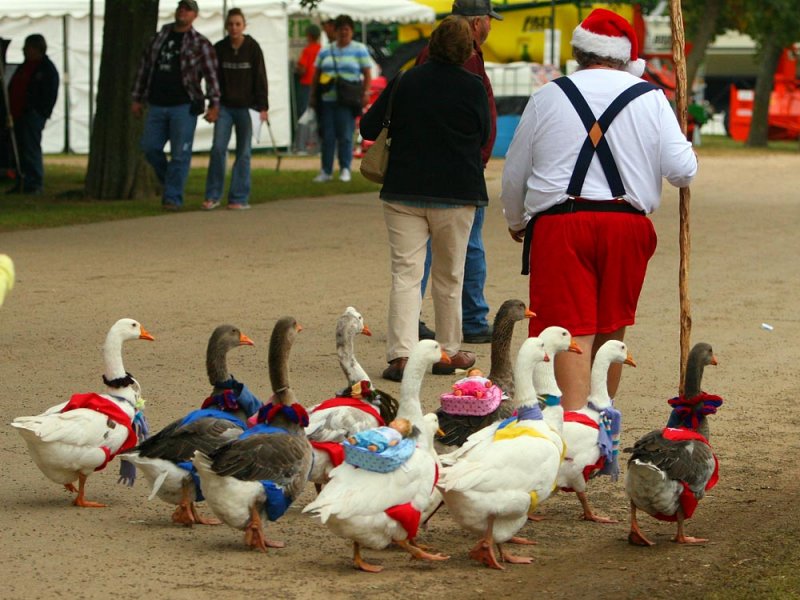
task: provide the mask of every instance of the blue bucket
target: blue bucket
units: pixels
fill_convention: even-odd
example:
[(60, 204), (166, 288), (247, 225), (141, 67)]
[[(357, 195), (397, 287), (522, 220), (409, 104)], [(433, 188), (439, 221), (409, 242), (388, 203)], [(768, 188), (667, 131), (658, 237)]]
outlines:
[(492, 157), (504, 158), (507, 152), (517, 126), (521, 117), (520, 115), (503, 115), (497, 117), (496, 129), (497, 127), (496, 139), (492, 151)]

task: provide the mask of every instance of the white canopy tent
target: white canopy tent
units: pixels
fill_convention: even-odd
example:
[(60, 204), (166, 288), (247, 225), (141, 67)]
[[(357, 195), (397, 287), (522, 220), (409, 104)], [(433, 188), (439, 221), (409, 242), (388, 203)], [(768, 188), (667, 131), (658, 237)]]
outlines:
[[(12, 40), (6, 56), (8, 63), (22, 63), (22, 48), (25, 36), (40, 32), (48, 42), (48, 54), (62, 76), (59, 96), (54, 112), (45, 129), (42, 144), (45, 153), (69, 152), (86, 153), (89, 149), (90, 95), (96, 92), (102, 46), (104, 5), (103, 0), (94, 0), (94, 62), (90, 65), (90, 21), (91, 0), (4, 0), (0, 12), (0, 37)], [(270, 119), (278, 147), (289, 145), (291, 137), (289, 94), (287, 4), (281, 0), (237, 1), (248, 16), (248, 32), (258, 40), (264, 51), (268, 75), (270, 99)], [(194, 27), (214, 42), (222, 37), (224, 1), (220, 0), (200, 0), (201, 9)], [(213, 126), (199, 118), (194, 147), (197, 151), (210, 149)], [(158, 27), (173, 20), (176, 2), (162, 2), (159, 11)], [(262, 146), (272, 146), (268, 136), (262, 136)]]
[[(341, 14), (347, 14), (357, 22), (406, 23), (427, 22), (431, 23), (435, 21), (435, 11), (430, 7), (407, 0), (321, 0), (315, 12), (325, 19), (334, 18)], [(294, 7), (298, 7), (300, 3), (295, 1)]]
[[(103, 21), (105, 4), (103, 0), (2, 0), (0, 11), (0, 37), (12, 40), (6, 58), (10, 64), (21, 63), (24, 37), (33, 33), (43, 34), (48, 44), (48, 54), (55, 64), (62, 78), (59, 96), (54, 112), (44, 131), (42, 145), (45, 153), (73, 152), (86, 153), (89, 149), (90, 116), (93, 112), (103, 39)], [(286, 147), (291, 144), (292, 128), (290, 91), (292, 84), (289, 51), (289, 15), (309, 14), (301, 8), (298, 0), (199, 0), (200, 11), (194, 27), (215, 43), (224, 35), (223, 24), (225, 11), (235, 6), (243, 9), (248, 21), (247, 33), (256, 39), (264, 50), (269, 86), (270, 120), (277, 147)], [(322, 0), (312, 16), (326, 18), (348, 13), (357, 22), (434, 22), (435, 15), (432, 9), (409, 0)], [(194, 147), (198, 151), (210, 149), (213, 126), (199, 118)], [(177, 0), (161, 0), (159, 7), (158, 28), (173, 19)], [(257, 147), (272, 147), (272, 141), (265, 130)], [(92, 4), (94, 13), (93, 44), (90, 23)]]

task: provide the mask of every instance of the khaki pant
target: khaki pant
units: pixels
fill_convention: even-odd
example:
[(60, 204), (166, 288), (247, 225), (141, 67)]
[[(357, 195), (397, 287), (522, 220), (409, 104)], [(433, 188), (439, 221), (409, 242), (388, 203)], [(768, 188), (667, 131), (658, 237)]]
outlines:
[(387, 227), (390, 249), (392, 279), (389, 303), (387, 342), (387, 361), (408, 356), (418, 341), (418, 324), (421, 307), (421, 285), (428, 237), (432, 244), (431, 293), (434, 305), (436, 337), (445, 352), (451, 356), (459, 351), (462, 333), (461, 297), (464, 274), (464, 266), (468, 240), (475, 213), (475, 206), (460, 206), (452, 208), (419, 208), (384, 201), (384, 216)]

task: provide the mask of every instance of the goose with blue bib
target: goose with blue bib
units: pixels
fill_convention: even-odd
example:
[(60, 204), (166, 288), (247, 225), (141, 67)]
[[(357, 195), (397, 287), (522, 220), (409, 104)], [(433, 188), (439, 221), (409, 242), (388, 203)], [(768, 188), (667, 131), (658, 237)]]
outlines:
[(283, 543), (267, 539), (263, 526), (264, 520), (274, 521), (280, 518), (304, 489), (312, 466), (312, 452), (304, 430), (308, 423), (308, 414), (302, 405), (298, 403), (288, 378), (288, 356), (301, 327), (294, 317), (286, 316), (277, 321), (271, 335), (268, 360), (270, 379), (273, 391), (270, 401), (258, 411), (255, 425), (239, 437), (208, 453), (196, 450), (193, 460), (208, 504), (216, 516), (229, 526), (245, 532), (245, 543), (248, 547), (266, 552), (268, 547), (281, 548)]
[(172, 517), (173, 522), (189, 526), (195, 524), (216, 525), (220, 521), (200, 515), (194, 503), (204, 500), (199, 479), (191, 461), (195, 450), (209, 452), (229, 441), (235, 439), (247, 429), (246, 419), (261, 409), (262, 402), (229, 372), (227, 364), (227, 353), (235, 347), (254, 346), (254, 342), (236, 326), (225, 324), (216, 327), (208, 341), (206, 356), (207, 375), (213, 389), (200, 408), (171, 423), (121, 457), (124, 463), (130, 465), (130, 469), (123, 471), (121, 482), (133, 485), (136, 468), (140, 469), (151, 487), (150, 499), (156, 497), (176, 507)]

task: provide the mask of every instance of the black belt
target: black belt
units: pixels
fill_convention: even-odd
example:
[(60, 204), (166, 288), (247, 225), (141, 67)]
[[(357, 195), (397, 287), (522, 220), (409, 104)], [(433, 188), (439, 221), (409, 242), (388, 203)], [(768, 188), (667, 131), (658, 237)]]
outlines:
[(627, 202), (615, 200), (607, 201), (595, 201), (569, 198), (562, 203), (557, 204), (544, 211), (535, 214), (529, 221), (526, 226), (523, 244), (522, 265), (522, 275), (528, 275), (530, 271), (529, 259), (534, 227), (536, 221), (540, 216), (566, 214), (577, 212), (610, 212), (638, 214), (646, 217), (646, 212), (638, 209)]

